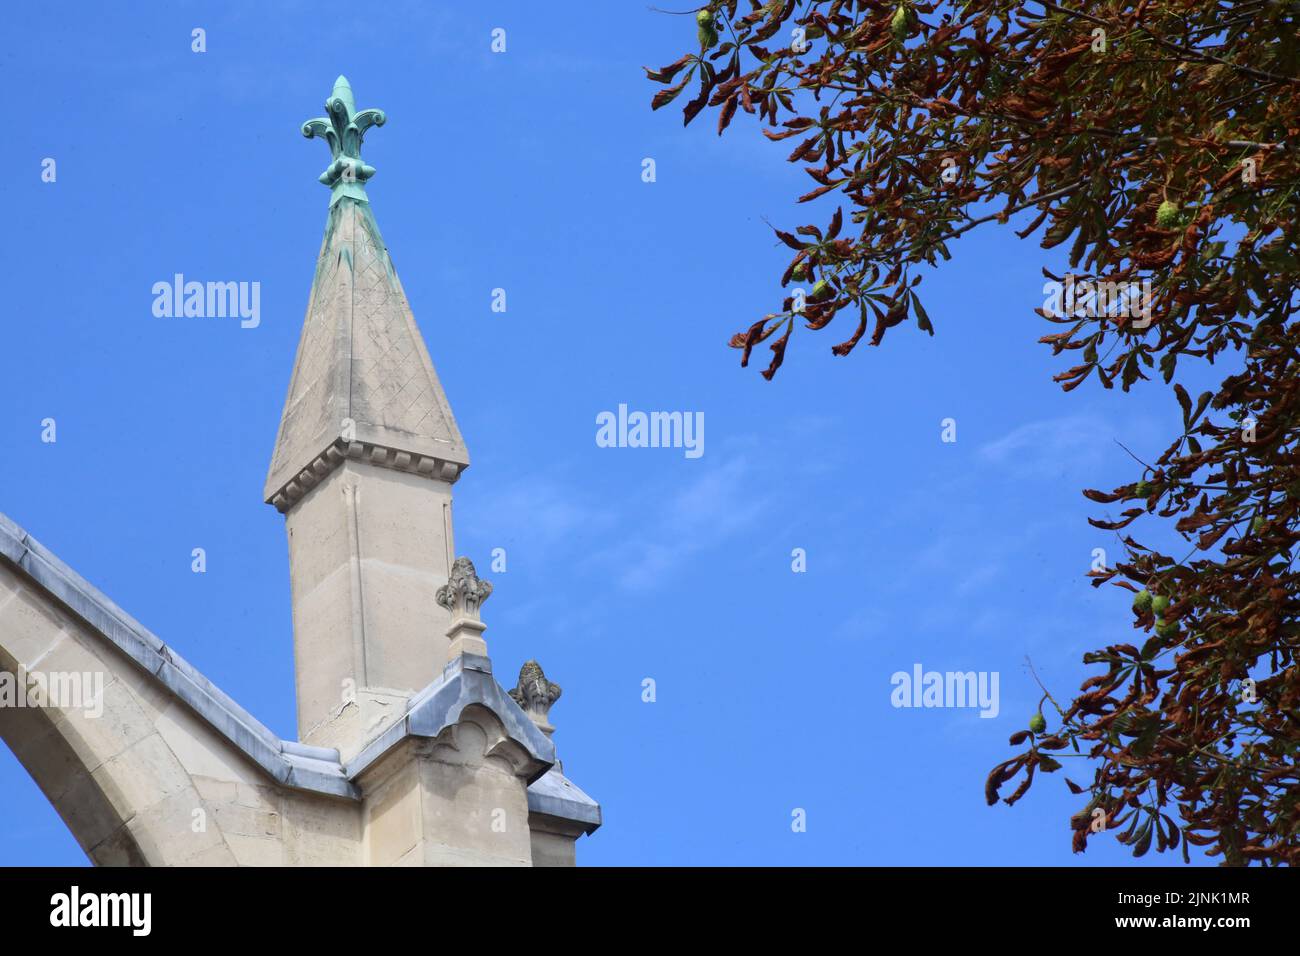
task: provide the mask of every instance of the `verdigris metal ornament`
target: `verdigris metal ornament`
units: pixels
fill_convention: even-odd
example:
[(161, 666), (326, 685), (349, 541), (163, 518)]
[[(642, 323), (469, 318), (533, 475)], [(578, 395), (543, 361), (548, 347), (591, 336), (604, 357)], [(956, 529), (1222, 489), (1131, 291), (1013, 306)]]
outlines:
[(360, 152), (365, 133), (373, 126), (383, 126), (387, 115), (381, 110), (371, 108), (357, 112), (353, 92), (345, 76), (340, 75), (335, 82), (331, 95), (325, 103), (326, 116), (310, 119), (302, 125), (302, 134), (308, 138), (319, 137), (325, 139), (331, 150), (332, 161), (319, 178), (320, 182), (332, 189), (331, 207), (345, 197), (362, 202), (369, 202), (363, 185), (375, 174), (375, 168), (362, 162)]

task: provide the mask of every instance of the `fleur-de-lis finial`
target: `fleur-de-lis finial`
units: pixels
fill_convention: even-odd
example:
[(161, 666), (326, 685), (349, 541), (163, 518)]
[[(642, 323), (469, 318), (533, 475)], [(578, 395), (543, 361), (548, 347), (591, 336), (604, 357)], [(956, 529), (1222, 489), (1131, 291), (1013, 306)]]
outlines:
[(385, 112), (375, 109), (357, 111), (352, 90), (345, 76), (340, 75), (334, 85), (331, 95), (325, 104), (326, 116), (310, 119), (302, 125), (302, 134), (308, 138), (319, 137), (325, 139), (331, 149), (332, 161), (319, 178), (320, 182), (333, 190), (331, 205), (346, 197), (368, 202), (363, 184), (375, 174), (375, 169), (361, 161), (360, 152), (365, 133), (373, 126), (382, 126), (386, 121)]

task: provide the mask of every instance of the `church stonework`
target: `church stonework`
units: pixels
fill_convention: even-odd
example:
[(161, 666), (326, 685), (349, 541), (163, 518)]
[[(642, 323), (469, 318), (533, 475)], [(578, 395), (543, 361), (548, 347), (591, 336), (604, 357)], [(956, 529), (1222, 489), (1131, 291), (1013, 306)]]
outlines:
[(264, 495), (284, 515), (289, 545), (299, 741), (283, 741), (6, 516), (0, 514), (0, 677), (25, 688), (49, 674), (96, 675), (94, 707), (67, 695), (43, 692), (24, 706), (0, 706), (0, 735), (40, 786), (92, 861), (100, 865), (336, 865), (341, 866), (574, 865), (576, 840), (601, 826), (601, 808), (563, 774), (548, 713), (561, 692), (530, 659), (508, 693), (494, 678), (481, 612), (493, 589), (466, 558), (454, 556), (451, 491), (470, 458), (370, 208), (364, 185), (375, 172), (360, 159), (363, 135), (386, 121), (381, 110), (357, 110), (348, 81), (339, 76), (322, 117), (303, 124), (303, 134), (326, 140), (332, 160), (319, 179), (332, 190), (327, 224)]

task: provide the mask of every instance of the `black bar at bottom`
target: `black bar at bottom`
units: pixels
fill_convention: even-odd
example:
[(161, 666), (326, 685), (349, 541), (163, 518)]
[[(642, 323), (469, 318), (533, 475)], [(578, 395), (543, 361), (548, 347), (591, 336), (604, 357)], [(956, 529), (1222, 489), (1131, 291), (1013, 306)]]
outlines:
[(326, 938), (344, 946), (404, 940), (436, 945), (465, 933), (468, 944), (485, 931), (504, 945), (549, 948), (542, 939), (554, 931), (556, 944), (569, 945), (586, 936), (608, 945), (666, 932), (762, 941), (773, 930), (790, 930), (814, 938), (848, 931), (858, 936), (910, 925), (926, 943), (949, 938), (995, 944), (1038, 930), (1090, 938), (1101, 932), (1149, 938), (1196, 933), (1227, 942), (1259, 930), (1284, 933), (1294, 926), (1298, 886), (1290, 870), (1187, 868), (1097, 869), (883, 869), (879, 868), (475, 870), (247, 869), (134, 870), (0, 868), (0, 905), (8, 943), (31, 937), (110, 936), (129, 945), (144, 938), (204, 944)]

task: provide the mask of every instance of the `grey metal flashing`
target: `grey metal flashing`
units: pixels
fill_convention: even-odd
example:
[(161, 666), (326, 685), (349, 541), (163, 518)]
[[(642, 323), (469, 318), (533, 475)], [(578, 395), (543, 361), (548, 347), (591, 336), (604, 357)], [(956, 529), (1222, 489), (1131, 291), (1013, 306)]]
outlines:
[(532, 784), (527, 791), (529, 813), (543, 814), (576, 822), (582, 825), (588, 835), (602, 825), (603, 820), (600, 806), (584, 792), (565, 777), (557, 765)]
[(293, 755), (325, 761), (333, 761), (337, 763), (339, 759), (339, 753), (337, 749), (309, 745), (293, 741), (282, 741), (282, 747), (286, 755)]
[(543, 768), (530, 780), (530, 784), (545, 774), (555, 762), (554, 744), (536, 726), (492, 677), (490, 659), (477, 655), (459, 655), (448, 662), (439, 678), (409, 700), (406, 713), (360, 751), (344, 770), (348, 779), (353, 780), (407, 736), (435, 738), (446, 728), (457, 723), (463, 710), (471, 704), (478, 704), (492, 711), (501, 721), (508, 736), (526, 750)]
[(494, 678), (489, 658), (465, 654), (448, 662), (439, 678), (409, 700), (405, 714), (365, 747), (347, 767), (342, 766), (338, 750), (282, 740), (204, 676), (185, 659), (79, 575), (4, 514), (0, 512), (0, 554), (68, 608), (77, 617), (180, 699), (214, 730), (280, 784), (290, 788), (358, 800), (362, 794), (354, 779), (407, 736), (432, 738), (459, 721), (463, 708), (476, 703), (494, 712), (508, 733), (542, 768), (528, 786), (529, 811), (578, 822), (590, 833), (602, 824), (600, 806), (555, 768), (555, 747)]

